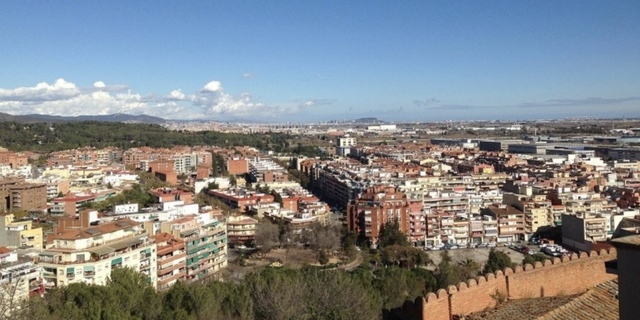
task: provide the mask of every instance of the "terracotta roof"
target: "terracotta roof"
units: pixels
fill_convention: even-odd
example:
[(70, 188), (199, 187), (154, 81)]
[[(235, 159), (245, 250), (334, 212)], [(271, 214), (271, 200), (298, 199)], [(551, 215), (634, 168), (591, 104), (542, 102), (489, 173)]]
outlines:
[(74, 229), (68, 230), (60, 233), (49, 235), (48, 240), (52, 241), (56, 239), (67, 240), (72, 240), (84, 238), (88, 238), (93, 237), (97, 235), (109, 233), (139, 225), (139, 223), (127, 218), (117, 220), (107, 223), (80, 229)]
[(618, 283), (618, 279), (608, 281), (598, 285), (565, 305), (546, 314), (535, 320), (553, 320), (570, 319), (589, 320), (593, 319), (604, 320), (619, 320)]
[(7, 248), (3, 246), (4, 247), (0, 247), (0, 254), (4, 254), (7, 253), (12, 252), (12, 250)]
[(525, 320), (564, 320), (568, 319), (587, 320), (598, 320), (619, 319), (618, 284), (617, 279), (605, 282), (598, 285), (579, 295), (562, 296), (542, 298), (522, 299), (511, 300), (490, 310), (480, 312), (465, 316), (459, 319), (472, 320), (510, 320), (514, 319)]

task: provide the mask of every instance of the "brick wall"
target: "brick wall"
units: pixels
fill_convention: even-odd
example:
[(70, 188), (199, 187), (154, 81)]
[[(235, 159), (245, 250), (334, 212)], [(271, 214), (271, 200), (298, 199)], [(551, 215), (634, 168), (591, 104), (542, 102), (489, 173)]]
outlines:
[(422, 319), (437, 320), (450, 320), (450, 313), (449, 296), (447, 291), (443, 289), (439, 289), (436, 294), (431, 293), (427, 294), (426, 298), (422, 300), (424, 303), (422, 307)]
[(545, 297), (561, 295), (568, 295), (582, 293), (587, 289), (603, 282), (616, 278), (616, 276), (611, 274), (607, 274), (604, 262), (606, 260), (611, 260), (611, 253), (615, 252), (614, 248), (609, 253), (603, 249), (600, 254), (593, 251), (589, 254), (582, 252), (579, 256), (575, 254), (570, 257), (563, 257), (562, 260), (557, 258), (552, 261), (547, 260), (544, 265), (538, 262), (534, 267), (528, 264), (524, 267), (516, 267), (512, 274), (508, 274), (511, 270), (506, 271), (509, 281), (509, 299), (515, 299)]
[(451, 306), (451, 314), (467, 314), (480, 311), (486, 308), (490, 308), (495, 306), (498, 300), (499, 295), (506, 297), (507, 291), (507, 279), (503, 272), (499, 271), (494, 274), (490, 274), (482, 276), (477, 279), (471, 279), (466, 282), (460, 283), (457, 287), (451, 286), (448, 290), (450, 296)]
[[(543, 264), (538, 262), (534, 265), (517, 266), (515, 270), (509, 269), (462, 282), (455, 286), (450, 286), (447, 290), (441, 289), (436, 293), (429, 293), (425, 298), (419, 297), (412, 303), (407, 301), (403, 307), (391, 311), (391, 313), (401, 315), (403, 319), (442, 320), (449, 320), (454, 315), (465, 315), (494, 307), (501, 298), (516, 299), (546, 297), (565, 295), (579, 294), (600, 283), (616, 278), (615, 275), (607, 274), (604, 262), (615, 259), (617, 255), (613, 248), (608, 251), (603, 249), (599, 252), (592, 251), (588, 254), (584, 252), (560, 259), (548, 260)], [(416, 314), (423, 314), (420, 319)]]

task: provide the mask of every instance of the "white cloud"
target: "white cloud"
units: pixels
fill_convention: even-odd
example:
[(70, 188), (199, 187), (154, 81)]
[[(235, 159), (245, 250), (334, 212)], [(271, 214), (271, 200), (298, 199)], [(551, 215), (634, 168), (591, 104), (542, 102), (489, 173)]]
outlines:
[(183, 100), (187, 97), (186, 96), (184, 93), (182, 93), (180, 89), (175, 90), (171, 91), (170, 95), (170, 99), (171, 98), (178, 100)]
[(244, 73), (242, 76), (243, 78), (248, 79), (255, 78), (256, 76), (255, 74), (249, 73)]
[(0, 101), (5, 102), (15, 102), (13, 101), (28, 102), (51, 101), (70, 99), (76, 97), (80, 94), (80, 91), (75, 84), (68, 82), (63, 79), (58, 79), (52, 85), (45, 82), (39, 83), (34, 87), (21, 87), (11, 90), (4, 89), (0, 88)]
[(202, 92), (217, 92), (222, 91), (222, 87), (221, 82), (217, 81), (211, 81), (205, 85), (201, 91)]
[(172, 90), (167, 96), (155, 94), (142, 95), (134, 92), (126, 85), (110, 85), (98, 80), (90, 87), (78, 87), (73, 83), (58, 78), (53, 84), (40, 83), (33, 87), (21, 87), (13, 89), (0, 89), (0, 111), (12, 114), (39, 114), (73, 116), (84, 115), (101, 115), (117, 113), (154, 115), (169, 119), (218, 119), (242, 117), (255, 119), (283, 117), (322, 104), (326, 104), (328, 100), (313, 99), (302, 102), (292, 102), (270, 105), (255, 101), (251, 94), (247, 92), (236, 95), (225, 92), (221, 81), (210, 81), (192, 94), (185, 94), (179, 89)]

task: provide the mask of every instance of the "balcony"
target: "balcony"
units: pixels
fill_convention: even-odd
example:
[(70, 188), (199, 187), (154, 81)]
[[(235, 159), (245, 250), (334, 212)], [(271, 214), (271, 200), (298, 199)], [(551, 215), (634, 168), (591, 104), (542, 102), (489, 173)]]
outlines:
[(177, 259), (186, 257), (186, 252), (182, 251), (180, 252), (174, 252), (174, 254), (172, 255), (166, 255), (158, 258), (157, 261), (160, 264), (164, 264), (168, 263)]
[(182, 262), (168, 266), (158, 268), (158, 272), (157, 270), (158, 275), (164, 275), (174, 270), (186, 267), (186, 263), (187, 262), (183, 261)]
[(186, 274), (183, 269), (182, 271), (175, 274), (170, 274), (165, 276), (159, 277), (158, 278), (157, 283), (159, 288), (163, 285), (164, 285), (170, 282), (178, 279), (183, 278), (187, 275)]

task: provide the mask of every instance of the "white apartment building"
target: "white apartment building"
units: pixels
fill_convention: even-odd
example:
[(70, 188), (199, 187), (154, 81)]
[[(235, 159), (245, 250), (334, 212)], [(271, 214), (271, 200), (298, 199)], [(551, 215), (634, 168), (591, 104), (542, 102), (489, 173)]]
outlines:
[(44, 251), (39, 254), (38, 261), (44, 270), (44, 278), (48, 287), (64, 286), (73, 283), (82, 283), (100, 285), (105, 284), (113, 269), (124, 267), (128, 267), (140, 272), (146, 276), (151, 284), (155, 287), (157, 282), (156, 261), (156, 245), (149, 237), (146, 231), (137, 223), (129, 218), (97, 225), (66, 230), (53, 235), (53, 243)]
[(357, 139), (354, 137), (349, 137), (347, 134), (346, 136), (338, 137), (336, 139), (336, 147), (355, 147), (357, 144)]
[(32, 294), (38, 294), (43, 292), (42, 273), (42, 268), (29, 261), (19, 261), (17, 253), (4, 247), (0, 247), (0, 318), (4, 319), (18, 306), (20, 302), (28, 298)]

